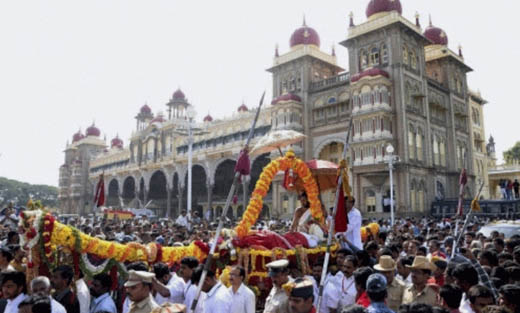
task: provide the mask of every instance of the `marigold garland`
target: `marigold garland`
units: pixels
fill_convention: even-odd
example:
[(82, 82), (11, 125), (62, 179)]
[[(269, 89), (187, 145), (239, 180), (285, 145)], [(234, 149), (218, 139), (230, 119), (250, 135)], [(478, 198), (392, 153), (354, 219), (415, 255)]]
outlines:
[(236, 233), (239, 237), (243, 237), (247, 235), (252, 225), (256, 223), (263, 207), (263, 199), (267, 194), (272, 180), (279, 171), (285, 171), (291, 169), (302, 179), (304, 188), (307, 194), (310, 205), (311, 216), (322, 225), (324, 222), (324, 218), (319, 197), (319, 189), (310, 171), (305, 162), (295, 157), (294, 152), (289, 150), (284, 157), (280, 157), (272, 161), (265, 167), (256, 183), (255, 187), (246, 210), (243, 215), (242, 219), (235, 229)]

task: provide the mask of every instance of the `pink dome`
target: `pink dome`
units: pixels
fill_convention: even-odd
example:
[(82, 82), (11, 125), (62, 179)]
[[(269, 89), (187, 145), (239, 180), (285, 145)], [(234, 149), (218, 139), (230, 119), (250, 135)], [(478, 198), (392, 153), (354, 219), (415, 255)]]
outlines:
[(294, 31), (290, 39), (290, 46), (291, 48), (297, 45), (311, 45), (320, 46), (320, 38), (317, 32), (312, 28), (307, 26), (304, 20), (303, 26)]
[(239, 106), (238, 111), (239, 112), (247, 112), (248, 110), (248, 108), (243, 102), (241, 106)]
[(146, 114), (150, 114), (152, 112), (150, 107), (146, 104), (142, 106), (140, 110), (140, 113)]
[(367, 18), (369, 18), (373, 15), (382, 12), (387, 12), (396, 11), (400, 14), (402, 14), (402, 6), (399, 0), (371, 0), (368, 5), (366, 9), (366, 14)]
[(158, 115), (158, 116), (153, 119), (152, 119), (150, 123), (156, 123), (154, 122), (161, 123), (165, 122), (165, 120), (163, 116), (162, 115)]
[(430, 21), (430, 25), (426, 28), (424, 32), (424, 36), (434, 44), (439, 45), (448, 45), (448, 37), (446, 33), (441, 28), (434, 26), (433, 26)]
[(111, 146), (112, 148), (116, 147), (119, 148), (123, 148), (123, 141), (117, 136), (111, 140)]
[(212, 122), (213, 120), (212, 116), (209, 114), (208, 115), (204, 117), (203, 121), (206, 122)]
[(271, 103), (273, 105), (284, 102), (293, 101), (297, 102), (301, 102), (301, 98), (297, 95), (290, 93), (286, 93), (282, 95), (281, 95), (273, 100)]
[(387, 78), (390, 78), (390, 75), (385, 71), (381, 69), (377, 68), (372, 68), (365, 70), (365, 71), (358, 74), (352, 76), (351, 78), (351, 82), (356, 82), (365, 77), (372, 77), (379, 76), (383, 76)]
[(87, 128), (86, 132), (86, 136), (92, 136), (99, 137), (100, 135), (100, 131), (93, 123), (91, 126)]
[(176, 90), (173, 94), (173, 99), (176, 100), (183, 100), (185, 99), (185, 95), (180, 89), (180, 88)]
[(81, 132), (79, 129), (78, 132), (73, 135), (72, 143), (73, 141), (73, 143), (79, 141), (85, 137)]

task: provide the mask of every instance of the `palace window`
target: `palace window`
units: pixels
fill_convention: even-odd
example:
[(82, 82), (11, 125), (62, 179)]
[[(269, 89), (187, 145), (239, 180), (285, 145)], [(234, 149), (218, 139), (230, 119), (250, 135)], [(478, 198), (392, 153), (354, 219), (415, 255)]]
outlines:
[(439, 141), (438, 141), (436, 136), (433, 136), (433, 161), (434, 165), (440, 165), (439, 145)]
[(375, 66), (380, 64), (380, 59), (379, 50), (377, 47), (373, 47), (370, 52), (370, 66)]
[(389, 58), (387, 45), (385, 44), (383, 44), (382, 47), (382, 63), (384, 64), (388, 64)]
[(410, 159), (414, 159), (416, 158), (415, 149), (415, 142), (414, 144), (415, 134), (413, 129), (410, 125), (409, 127), (408, 134), (408, 141), (409, 157)]
[(422, 135), (419, 130), (416, 134), (416, 140), (417, 156), (417, 160), (422, 161), (423, 159), (423, 139)]
[(416, 211), (416, 190), (417, 188), (415, 180), (412, 180), (412, 182), (410, 186), (410, 201), (411, 211)]
[(409, 57), (408, 48), (405, 46), (403, 46), (402, 51), (403, 63), (406, 65), (410, 64), (409, 63)]
[(360, 56), (361, 60), (360, 61), (361, 69), (363, 70), (367, 68), (368, 66), (368, 54), (365, 50), (361, 50)]
[(446, 144), (444, 140), (441, 140), (439, 144), (440, 144), (440, 163), (442, 166), (446, 166)]
[(410, 53), (410, 60), (412, 69), (416, 70), (417, 68), (417, 58), (416, 54), (414, 50), (411, 50)]

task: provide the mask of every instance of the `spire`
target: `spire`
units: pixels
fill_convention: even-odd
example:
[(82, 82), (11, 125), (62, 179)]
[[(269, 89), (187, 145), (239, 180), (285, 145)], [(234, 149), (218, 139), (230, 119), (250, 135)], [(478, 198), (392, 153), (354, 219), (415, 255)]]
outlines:
[(458, 49), (458, 53), (461, 58), (463, 58), (462, 48), (461, 44), (459, 44)]
[(349, 26), (349, 27), (353, 27), (355, 26), (354, 23), (354, 19), (353, 21), (354, 15), (352, 11), (351, 11), (349, 15), (349, 21), (350, 19)]
[(420, 22), (420, 14), (416, 11), (415, 15), (416, 21), (416, 26), (420, 28), (421, 27)]
[(332, 49), (331, 54), (332, 56), (336, 56), (335, 50), (335, 46), (336, 45), (332, 44)]
[(275, 46), (275, 57), (279, 57), (279, 49), (278, 42)]
[(305, 13), (303, 16), (303, 26), (306, 27), (307, 26), (306, 23)]
[(430, 27), (433, 26), (432, 21), (431, 14), (429, 14), (429, 25)]

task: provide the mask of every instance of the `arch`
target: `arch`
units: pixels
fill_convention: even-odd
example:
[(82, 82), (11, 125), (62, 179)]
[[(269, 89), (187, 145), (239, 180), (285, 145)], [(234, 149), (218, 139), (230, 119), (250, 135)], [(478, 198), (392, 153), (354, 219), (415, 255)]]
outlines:
[(318, 155), (318, 159), (331, 161), (332, 162), (338, 164), (342, 158), (342, 155), (344, 147), (344, 143), (341, 141), (331, 141), (331, 142), (324, 146), (322, 148)]
[(225, 201), (226, 198), (232, 184), (233, 179), (234, 175), (234, 169), (236, 161), (230, 159), (226, 159), (219, 162), (216, 167), (215, 174), (215, 180), (214, 178), (215, 183), (213, 189), (213, 197), (215, 201)]
[(237, 210), (237, 217), (241, 217), (243, 214), (244, 210), (243, 205), (238, 205)]
[(268, 205), (264, 204), (263, 205), (262, 210), (260, 214), (260, 217), (263, 218), (267, 219), (270, 218), (270, 210)]
[(331, 137), (323, 140), (318, 144), (314, 150), (313, 156), (315, 159), (319, 159), (319, 156), (322, 151), (324, 148), (326, 146), (333, 142), (342, 143), (344, 146), (345, 142), (344, 138), (338, 137)]
[(134, 177), (132, 176), (127, 176), (123, 181), (122, 196), (124, 202), (125, 200), (125, 204), (130, 202), (136, 198), (136, 181)]
[[(194, 164), (192, 167), (192, 209), (198, 207), (202, 203), (207, 202), (207, 174), (206, 170), (204, 166), (199, 164)], [(187, 200), (188, 184), (188, 175), (186, 174), (184, 179), (186, 188), (184, 188), (183, 193), (183, 199)], [(199, 214), (203, 214), (200, 211)]]
[[(270, 153), (266, 153), (259, 156), (254, 159), (251, 164), (250, 182), (248, 187), (249, 191), (248, 194), (249, 194), (253, 191), (257, 181), (258, 180), (263, 169), (271, 161), (269, 157)], [(273, 194), (271, 192), (272, 188), (270, 188), (269, 194)], [(238, 215), (236, 216), (242, 216), (242, 214)]]
[(120, 206), (119, 195), (120, 190), (118, 181), (116, 178), (112, 178), (109, 183), (108, 186), (108, 193), (107, 197), (106, 206), (110, 207), (118, 207)]
[(341, 102), (348, 101), (350, 98), (350, 96), (348, 92), (344, 92), (340, 94), (339, 97), (339, 101)]
[(167, 179), (165, 173), (161, 170), (156, 170), (152, 175), (150, 179), (150, 185), (148, 195), (148, 199), (153, 201), (148, 208), (155, 209), (156, 215), (161, 216), (165, 216), (166, 209), (167, 203), (166, 204), (167, 198)]
[(138, 198), (141, 202), (141, 204), (146, 205), (143, 203), (145, 199), (146, 188), (145, 181), (144, 177), (141, 177), (139, 181), (139, 189)]

